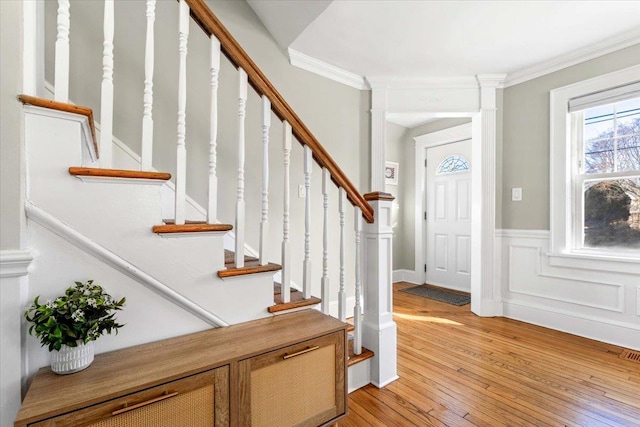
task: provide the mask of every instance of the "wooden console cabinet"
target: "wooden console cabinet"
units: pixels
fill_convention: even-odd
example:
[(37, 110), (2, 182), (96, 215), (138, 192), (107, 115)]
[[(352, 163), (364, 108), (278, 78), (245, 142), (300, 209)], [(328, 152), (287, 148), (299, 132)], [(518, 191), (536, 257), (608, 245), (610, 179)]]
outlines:
[(140, 426), (151, 427), (258, 426), (273, 427), (330, 425), (346, 414), (346, 324), (313, 310), (278, 316), (178, 337), (98, 355), (90, 367), (78, 373), (62, 376), (56, 375), (48, 368), (42, 368), (33, 380), (14, 425), (18, 427), (29, 426), (119, 427)]

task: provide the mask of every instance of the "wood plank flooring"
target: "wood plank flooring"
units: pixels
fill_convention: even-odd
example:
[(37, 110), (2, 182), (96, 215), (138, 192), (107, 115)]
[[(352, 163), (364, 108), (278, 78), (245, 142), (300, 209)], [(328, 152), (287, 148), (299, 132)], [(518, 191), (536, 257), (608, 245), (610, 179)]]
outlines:
[(394, 286), (394, 318), (398, 326), (398, 372), (400, 379), (380, 390), (371, 385), (349, 394), (349, 416), (338, 423), (340, 427), (363, 426), (576, 426), (609, 426), (640, 427), (640, 363), (619, 359), (623, 348), (504, 318), (480, 318), (470, 312), (470, 306), (457, 307), (397, 291), (412, 284), (398, 283)]

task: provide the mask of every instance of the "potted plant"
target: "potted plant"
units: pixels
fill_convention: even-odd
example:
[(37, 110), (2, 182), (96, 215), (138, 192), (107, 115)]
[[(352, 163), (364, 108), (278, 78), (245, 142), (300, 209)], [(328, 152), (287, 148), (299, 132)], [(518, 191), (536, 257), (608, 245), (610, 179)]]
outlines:
[(30, 324), (29, 333), (39, 338), (42, 346), (48, 346), (51, 356), (51, 369), (58, 374), (66, 374), (79, 371), (89, 366), (94, 358), (93, 342), (104, 333), (117, 332), (124, 325), (116, 322), (115, 312), (121, 309), (125, 302), (125, 298), (117, 301), (104, 291), (101, 286), (93, 284), (93, 279), (85, 283), (77, 282), (66, 290), (64, 295), (43, 304), (39, 303), (39, 295), (23, 314)]

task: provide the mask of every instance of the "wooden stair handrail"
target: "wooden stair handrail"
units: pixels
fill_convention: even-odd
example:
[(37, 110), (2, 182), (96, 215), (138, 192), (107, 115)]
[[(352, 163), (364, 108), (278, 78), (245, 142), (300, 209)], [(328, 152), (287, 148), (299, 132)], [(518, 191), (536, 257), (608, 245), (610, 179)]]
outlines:
[(222, 51), (235, 67), (240, 67), (247, 73), (250, 84), (260, 96), (265, 95), (270, 101), (272, 110), (281, 121), (286, 120), (292, 127), (293, 133), (299, 143), (310, 148), (314, 159), (320, 166), (329, 170), (333, 182), (346, 191), (347, 197), (351, 204), (361, 208), (363, 217), (367, 222), (372, 223), (374, 219), (373, 209), (324, 148), (281, 95), (206, 4), (204, 0), (185, 0), (190, 8), (191, 17), (203, 30), (209, 36), (214, 35), (220, 42)]

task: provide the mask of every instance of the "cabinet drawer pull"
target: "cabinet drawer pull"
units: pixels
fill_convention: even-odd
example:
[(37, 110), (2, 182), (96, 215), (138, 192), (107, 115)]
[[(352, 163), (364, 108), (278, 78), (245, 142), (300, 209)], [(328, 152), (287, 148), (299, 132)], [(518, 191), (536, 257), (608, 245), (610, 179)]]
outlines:
[(284, 360), (291, 358), (310, 352), (315, 350), (319, 349), (319, 346), (315, 346), (311, 347), (307, 347), (307, 348), (291, 354), (285, 354), (283, 357)]
[(178, 395), (178, 392), (169, 393), (165, 391), (165, 394), (155, 398), (130, 406), (125, 403), (124, 407), (118, 410), (112, 412), (112, 416), (114, 416), (131, 411), (132, 410), (152, 404)]

